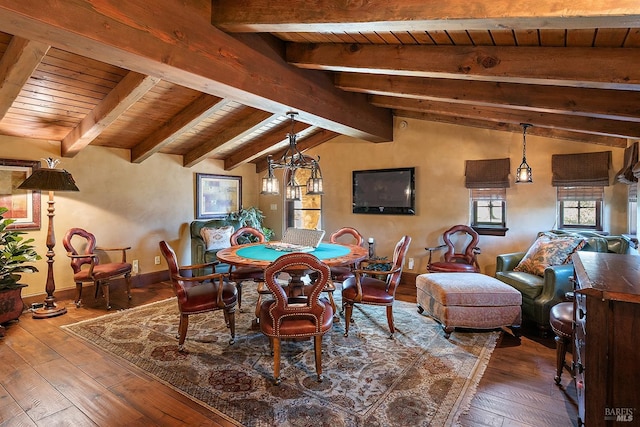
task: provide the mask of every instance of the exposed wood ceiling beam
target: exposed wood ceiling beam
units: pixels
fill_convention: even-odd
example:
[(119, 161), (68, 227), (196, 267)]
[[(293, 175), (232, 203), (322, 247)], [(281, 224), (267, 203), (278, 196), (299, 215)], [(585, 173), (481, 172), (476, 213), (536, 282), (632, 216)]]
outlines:
[(14, 36), (9, 43), (5, 52), (0, 61), (0, 119), (3, 118), (17, 97), (24, 85), (38, 66), (50, 48), (49, 44), (24, 39), (24, 38)]
[(298, 44), (288, 43), (287, 48), (287, 61), (300, 67), (309, 69), (422, 77), (445, 78), (544, 85), (555, 85), (625, 90), (640, 90), (640, 55), (634, 54), (634, 50), (623, 48), (597, 48), (485, 46), (478, 47), (468, 46), (380, 45)]
[(158, 83), (161, 79), (133, 72), (129, 72), (103, 100), (90, 112), (83, 119), (61, 142), (61, 155), (65, 157), (72, 157), (88, 145), (108, 126), (112, 123)]
[[(299, 151), (303, 153), (307, 150), (320, 145), (340, 135), (334, 132), (322, 129), (296, 143)], [(256, 172), (259, 173), (267, 170), (267, 156), (263, 156), (255, 160), (256, 166)], [(283, 149), (273, 155), (273, 158), (278, 159), (282, 157), (285, 153), (287, 149)]]
[[(522, 133), (522, 126), (518, 123), (495, 122), (486, 120), (435, 114), (426, 112), (421, 112), (402, 110), (394, 110), (395, 116), (438, 122), (479, 128), (484, 129)], [(627, 138), (621, 138), (582, 133), (567, 131), (560, 129), (555, 129), (532, 126), (527, 130), (527, 134), (557, 139), (568, 140), (620, 148), (626, 148), (627, 144)]]
[[(284, 145), (289, 143), (286, 137), (287, 133), (291, 131), (288, 121), (264, 137), (246, 144), (239, 150), (233, 153), (224, 160), (224, 170), (231, 170), (241, 165), (249, 162), (263, 155), (267, 154), (270, 149), (277, 145)], [(293, 126), (293, 131), (296, 135), (310, 126), (307, 123), (295, 122)]]
[(131, 150), (131, 161), (135, 163), (140, 163), (159, 151), (195, 127), (198, 123), (214, 114), (227, 106), (231, 101), (206, 94), (202, 94), (190, 104), (148, 136)]
[(640, 20), (640, 4), (635, 0), (623, 0), (614, 2), (595, 2), (591, 0), (575, 0), (569, 4), (552, 0), (500, 1), (489, 1), (475, 2), (473, 6), (467, 0), (453, 0), (425, 3), (424, 0), (389, 0), (380, 2), (370, 1), (319, 0), (311, 2), (306, 0), (296, 0), (284, 2), (275, 2), (271, 0), (212, 0), (212, 24), (231, 32), (353, 32), (443, 30), (476, 30), (522, 28), (608, 28), (631, 27)]
[(538, 127), (545, 127), (623, 138), (640, 138), (640, 123), (626, 122), (607, 119), (597, 119), (579, 116), (571, 116), (548, 113), (522, 111), (491, 107), (483, 107), (437, 101), (431, 101), (373, 95), (370, 97), (372, 104), (394, 109), (424, 112), (500, 122), (513, 123), (529, 123)]
[(348, 91), (355, 91), (369, 94), (404, 97), (408, 98), (441, 101), (482, 106), (510, 108), (524, 110), (544, 112), (633, 121), (640, 122), (640, 91), (618, 91), (599, 89), (564, 87), (554, 87), (542, 85), (529, 85), (475, 81), (468, 81), (368, 74), (338, 73), (335, 77), (336, 86)]
[(232, 146), (241, 139), (246, 137), (272, 121), (278, 116), (265, 111), (255, 110), (242, 119), (235, 121), (232, 126), (227, 126), (218, 134), (206, 143), (198, 146), (183, 156), (183, 166), (190, 167), (203, 160), (217, 151)]
[(272, 55), (265, 55), (211, 25), (211, 6), (208, 1), (188, 2), (177, 0), (167, 0), (151, 5), (147, 0), (133, 0), (115, 4), (109, 0), (84, 0), (50, 3), (45, 7), (38, 3), (14, 0), (0, 2), (0, 30), (34, 40), (47, 41), (59, 48), (141, 73), (159, 77), (170, 82), (219, 97), (230, 98), (249, 106), (274, 113), (284, 114), (292, 108), (299, 112), (298, 120), (362, 139), (378, 142), (392, 140), (392, 117), (390, 111), (373, 107), (359, 94), (348, 94), (335, 88), (325, 74), (304, 72), (275, 59)]

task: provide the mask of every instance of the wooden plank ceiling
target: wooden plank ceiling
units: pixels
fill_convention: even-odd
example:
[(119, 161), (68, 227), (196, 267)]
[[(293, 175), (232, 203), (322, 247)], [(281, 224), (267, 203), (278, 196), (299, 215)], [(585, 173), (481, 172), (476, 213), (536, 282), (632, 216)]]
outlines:
[(533, 124), (527, 133), (624, 148), (630, 139), (640, 139), (640, 1), (618, 0), (614, 6), (588, 0), (574, 0), (569, 8), (551, 0), (513, 2), (506, 0), (427, 2), (420, 0), (397, 0), (354, 2), (331, 0), (274, 2), (270, 0), (165, 0), (161, 2), (97, 0), (43, 3), (18, 0), (0, 3), (0, 135), (60, 141), (61, 156), (73, 156), (90, 144), (131, 150), (131, 162), (141, 162), (158, 152), (182, 155), (185, 168), (208, 158), (222, 159), (227, 171), (250, 161), (263, 171), (267, 154), (278, 156), (287, 145), (288, 122), (286, 111), (299, 111), (297, 127), (299, 148), (306, 150), (342, 134), (378, 143), (393, 140), (393, 115), (521, 133), (520, 123)]

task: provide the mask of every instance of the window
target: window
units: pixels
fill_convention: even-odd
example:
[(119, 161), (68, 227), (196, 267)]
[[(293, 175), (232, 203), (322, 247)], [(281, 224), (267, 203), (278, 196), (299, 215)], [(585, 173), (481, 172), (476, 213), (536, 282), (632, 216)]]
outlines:
[(465, 166), (465, 185), (470, 191), (470, 208), (471, 226), (479, 235), (495, 235), (504, 236), (507, 230), (506, 225), (506, 189), (509, 185), (508, 175), (509, 177), (510, 159), (471, 160), (467, 160)]
[[(286, 201), (287, 217), (287, 227), (303, 228), (308, 229), (322, 229), (322, 196), (318, 195), (307, 195), (306, 186), (301, 185), (301, 200), (297, 201)], [(311, 171), (307, 169), (298, 169), (295, 173), (295, 179), (297, 184), (306, 183), (310, 177)]]
[(506, 189), (502, 188), (490, 188), (488, 189), (474, 189), (470, 190), (471, 209), (471, 225), (479, 234), (492, 235), (503, 235), (506, 231)]
[(604, 187), (596, 186), (594, 187), (557, 187), (558, 213), (558, 227), (561, 229), (587, 229), (591, 230), (602, 231), (602, 218), (604, 194)]

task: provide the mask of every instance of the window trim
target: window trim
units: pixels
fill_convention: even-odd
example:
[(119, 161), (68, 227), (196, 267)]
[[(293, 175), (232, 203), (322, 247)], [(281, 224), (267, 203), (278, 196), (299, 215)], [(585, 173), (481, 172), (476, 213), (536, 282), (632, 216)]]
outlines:
[[(596, 185), (592, 186), (560, 186), (556, 187), (557, 212), (557, 223), (559, 229), (578, 230), (603, 231), (604, 195), (604, 186)], [(596, 216), (596, 223), (594, 226), (582, 224), (572, 225), (574, 224), (565, 224), (564, 219), (564, 201), (591, 202), (595, 202)]]
[(575, 200), (578, 202), (595, 202), (596, 216), (596, 222), (595, 226), (588, 225), (582, 224), (564, 224), (564, 201), (559, 201), (558, 226), (559, 229), (580, 230), (584, 230), (603, 231), (602, 221), (603, 201), (601, 200)]
[[(480, 189), (470, 189), (469, 193), (470, 203), (470, 207), (471, 227), (480, 235), (505, 236), (508, 229), (506, 226), (506, 213), (507, 208), (506, 197), (506, 188), (484, 188)], [(502, 219), (501, 223), (491, 223), (481, 222), (477, 220), (478, 207), (477, 205), (479, 200), (500, 201), (502, 204), (501, 213)]]

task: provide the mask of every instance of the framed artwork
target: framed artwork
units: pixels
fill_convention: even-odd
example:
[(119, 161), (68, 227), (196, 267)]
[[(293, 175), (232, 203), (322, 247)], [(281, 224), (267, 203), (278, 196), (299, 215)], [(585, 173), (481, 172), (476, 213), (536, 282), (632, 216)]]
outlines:
[(40, 229), (41, 225), (41, 192), (36, 190), (24, 190), (16, 188), (31, 174), (33, 170), (40, 168), (41, 161), (35, 161), (8, 159), (0, 159), (0, 206), (8, 208), (8, 210), (3, 217), (13, 219), (16, 221), (7, 228), (11, 229), (32, 230)]
[(232, 212), (236, 212), (240, 210), (242, 206), (242, 177), (236, 176), (206, 174), (196, 173), (196, 219), (216, 218), (223, 217)]

